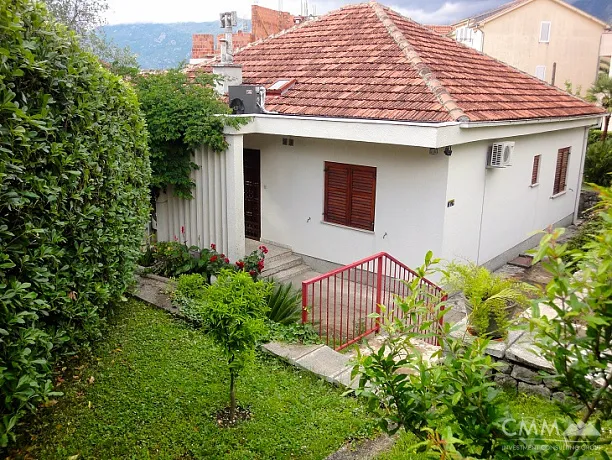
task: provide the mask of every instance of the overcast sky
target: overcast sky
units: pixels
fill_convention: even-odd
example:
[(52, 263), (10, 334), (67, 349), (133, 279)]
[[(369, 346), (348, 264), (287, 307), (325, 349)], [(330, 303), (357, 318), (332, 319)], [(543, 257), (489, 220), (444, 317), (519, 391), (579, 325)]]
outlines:
[[(250, 18), (250, 8), (253, 3), (266, 7), (278, 9), (279, 5), (279, 0), (225, 0), (221, 2), (209, 0), (108, 0), (110, 8), (107, 18), (109, 24), (114, 24), (140, 22), (198, 22), (216, 20), (221, 10), (226, 11), (236, 10), (241, 18)], [(421, 23), (434, 24), (447, 24), (471, 15), (495, 7), (509, 0), (381, 0), (382, 3)], [(309, 0), (308, 4), (311, 13), (315, 5), (317, 14), (322, 14), (346, 4), (357, 3), (364, 0)], [(295, 14), (300, 14), (302, 1), (298, 0), (280, 0), (281, 6), (283, 10)]]

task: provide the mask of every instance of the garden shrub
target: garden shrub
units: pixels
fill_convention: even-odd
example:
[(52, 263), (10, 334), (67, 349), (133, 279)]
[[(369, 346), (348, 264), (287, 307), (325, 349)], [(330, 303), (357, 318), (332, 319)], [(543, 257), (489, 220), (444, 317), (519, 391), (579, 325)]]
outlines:
[(285, 325), (289, 325), (294, 324), (301, 319), (302, 305), (302, 292), (292, 287), (291, 283), (280, 283), (275, 285), (267, 300), (269, 309), (268, 314), (268, 318), (272, 321)]
[(201, 249), (197, 246), (189, 246), (178, 241), (171, 242), (160, 242), (155, 245), (147, 247), (140, 257), (140, 262), (149, 263), (147, 267), (149, 271), (155, 274), (167, 277), (173, 277), (188, 274), (198, 273), (206, 276), (209, 285), (213, 276), (217, 276), (223, 269), (231, 269), (248, 272), (255, 280), (263, 270), (265, 255), (268, 251), (264, 245), (242, 259), (232, 264), (226, 255), (218, 252), (214, 243), (208, 248)]
[(606, 187), (612, 185), (612, 138), (605, 141), (598, 141), (589, 145), (587, 150), (584, 169), (584, 177), (585, 181)]
[(145, 125), (134, 92), (119, 78), (106, 71), (94, 57), (81, 49), (75, 35), (52, 21), (41, 1), (14, 0), (0, 3), (0, 100), (0, 288), (0, 432), (0, 445), (6, 445), (13, 436), (12, 431), (19, 417), (45, 400), (52, 392), (51, 372), (54, 361), (65, 353), (80, 350), (101, 335), (101, 318), (110, 303), (120, 299), (133, 280), (133, 273), (149, 211), (149, 165)]

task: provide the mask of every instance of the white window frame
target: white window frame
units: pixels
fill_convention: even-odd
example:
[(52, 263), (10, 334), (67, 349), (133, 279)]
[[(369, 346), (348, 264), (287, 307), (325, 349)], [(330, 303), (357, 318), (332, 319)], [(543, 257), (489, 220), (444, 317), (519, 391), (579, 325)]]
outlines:
[(546, 70), (547, 70), (545, 65), (537, 65), (535, 70), (535, 74), (536, 78), (538, 78), (543, 81), (546, 81)]
[[(551, 31), (552, 25), (551, 21), (542, 21), (540, 26), (539, 39), (539, 43), (550, 43)], [(547, 24), (548, 26), (548, 33), (546, 39), (543, 39), (543, 35), (544, 25)]]

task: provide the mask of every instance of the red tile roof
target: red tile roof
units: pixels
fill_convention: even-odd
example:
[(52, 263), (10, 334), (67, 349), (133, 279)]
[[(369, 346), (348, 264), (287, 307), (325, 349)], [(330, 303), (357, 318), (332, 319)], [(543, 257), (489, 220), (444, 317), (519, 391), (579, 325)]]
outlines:
[(375, 119), (422, 122), (467, 121), (492, 121), (576, 116), (604, 113), (601, 109), (448, 38), (438, 34), (376, 2), (347, 6), (236, 51), (234, 60), (243, 65), (243, 83), (268, 87), (280, 80), (296, 79), (295, 85), (282, 95), (266, 97), (266, 109), (280, 114)]
[(427, 28), (441, 35), (447, 36), (448, 35), (453, 31), (455, 27), (451, 25), (425, 25)]

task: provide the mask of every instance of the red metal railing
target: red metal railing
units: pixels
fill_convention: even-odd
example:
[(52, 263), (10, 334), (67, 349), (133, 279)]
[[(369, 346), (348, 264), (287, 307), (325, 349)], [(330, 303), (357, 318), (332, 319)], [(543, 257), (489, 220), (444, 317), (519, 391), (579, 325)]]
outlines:
[[(386, 315), (392, 319), (403, 316), (402, 310), (396, 307), (396, 299), (406, 297), (409, 293), (409, 288), (406, 282), (410, 282), (419, 276), (414, 271), (388, 254), (382, 252), (306, 281), (302, 282), (302, 323), (311, 322), (329, 346), (337, 350), (343, 349), (380, 329), (380, 322), (368, 316), (372, 313), (381, 314), (381, 304), (386, 307)], [(434, 302), (446, 300), (446, 296), (442, 289), (427, 279), (422, 279), (419, 283), (424, 290), (424, 296)], [(425, 341), (434, 345), (438, 345), (436, 338), (432, 336)], [(433, 318), (424, 317), (416, 319), (420, 324)], [(432, 322), (432, 327), (440, 327), (443, 322)]]

